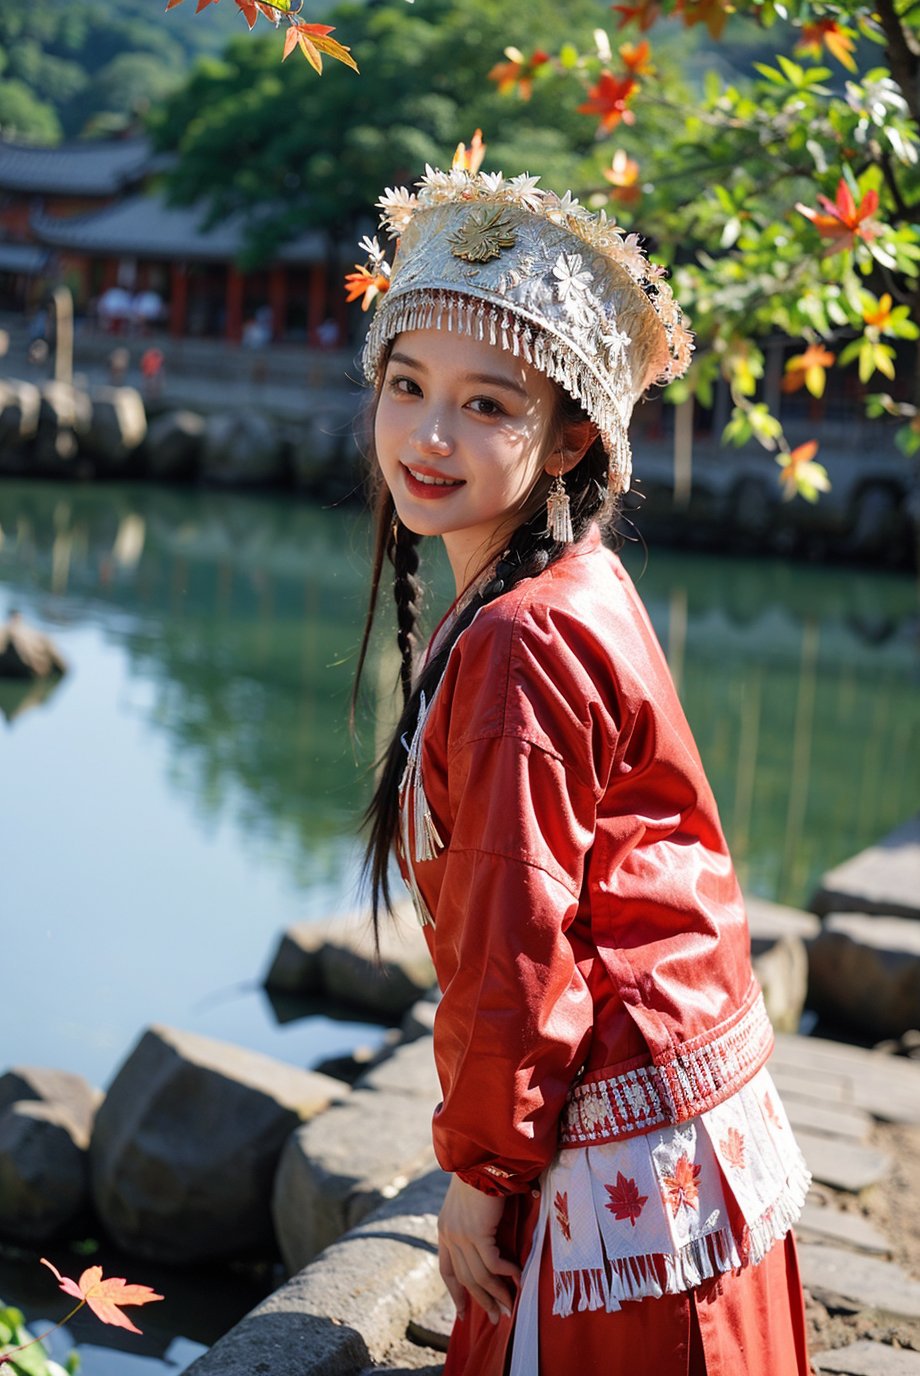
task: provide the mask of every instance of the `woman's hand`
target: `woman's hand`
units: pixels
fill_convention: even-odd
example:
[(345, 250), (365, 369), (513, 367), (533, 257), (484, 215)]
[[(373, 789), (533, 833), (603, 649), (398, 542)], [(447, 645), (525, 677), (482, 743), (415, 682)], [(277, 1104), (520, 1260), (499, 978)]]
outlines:
[(453, 1175), (438, 1221), (440, 1271), (459, 1316), (465, 1312), (467, 1291), (488, 1314), (493, 1323), (497, 1323), (500, 1311), (510, 1319), (514, 1296), (511, 1286), (498, 1277), (505, 1276), (520, 1284), (520, 1268), (501, 1256), (495, 1239), (504, 1204), (501, 1198), (484, 1194)]

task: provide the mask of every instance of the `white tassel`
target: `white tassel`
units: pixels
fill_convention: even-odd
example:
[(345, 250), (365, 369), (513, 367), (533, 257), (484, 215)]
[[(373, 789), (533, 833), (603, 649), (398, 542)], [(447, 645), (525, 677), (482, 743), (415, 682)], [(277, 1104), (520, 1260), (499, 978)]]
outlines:
[(557, 543), (571, 543), (574, 539), (574, 535), (571, 518), (570, 500), (560, 473), (554, 480), (547, 498), (547, 531)]

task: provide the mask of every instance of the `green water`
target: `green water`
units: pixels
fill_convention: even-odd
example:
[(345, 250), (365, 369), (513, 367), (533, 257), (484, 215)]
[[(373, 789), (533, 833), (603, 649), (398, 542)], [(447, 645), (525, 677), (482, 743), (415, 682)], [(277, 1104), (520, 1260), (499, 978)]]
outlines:
[[(356, 509), (321, 511), (289, 498), (6, 482), (0, 486), (0, 618), (17, 605), (31, 623), (49, 632), (72, 664), (72, 672), (44, 699), (0, 690), (0, 851), (3, 865), (0, 911), (6, 978), (0, 1018), (0, 1062), (56, 1065), (105, 1084), (143, 1028), (153, 1020), (217, 1036), (305, 1065), (382, 1035), (345, 1012), (292, 1017), (267, 1000), (258, 983), (281, 929), (292, 922), (345, 911), (356, 903), (356, 818), (367, 795), (371, 727), (355, 747), (346, 728), (347, 704), (366, 591), (367, 522)], [(624, 551), (669, 657), (721, 809), (743, 884), (751, 894), (805, 904), (822, 871), (876, 839), (917, 809), (920, 768), (920, 629), (916, 582), (904, 576), (634, 548)], [(182, 1318), (148, 1357), (127, 1344), (114, 1355), (81, 1340), (86, 1376), (180, 1370), (213, 1334)], [(393, 661), (374, 655), (369, 685), (391, 684)], [(435, 620), (450, 593), (441, 568), (430, 608)], [(12, 1297), (10, 1275), (0, 1264), (0, 1291)]]

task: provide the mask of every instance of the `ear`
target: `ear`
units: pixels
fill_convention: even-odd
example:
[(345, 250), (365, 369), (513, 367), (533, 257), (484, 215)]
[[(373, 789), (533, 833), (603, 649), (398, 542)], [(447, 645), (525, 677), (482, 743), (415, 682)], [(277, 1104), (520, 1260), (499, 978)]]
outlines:
[(599, 434), (598, 428), (593, 421), (586, 419), (567, 426), (565, 431), (564, 442), (561, 450), (554, 451), (545, 464), (545, 471), (553, 476), (568, 472), (578, 464)]

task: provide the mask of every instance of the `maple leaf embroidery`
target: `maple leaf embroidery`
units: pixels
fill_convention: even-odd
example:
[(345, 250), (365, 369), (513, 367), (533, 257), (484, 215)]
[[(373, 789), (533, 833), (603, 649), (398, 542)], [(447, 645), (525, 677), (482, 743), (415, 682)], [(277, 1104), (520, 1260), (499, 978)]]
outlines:
[(610, 1198), (605, 1207), (613, 1213), (616, 1219), (621, 1220), (629, 1219), (631, 1226), (635, 1227), (636, 1220), (640, 1215), (648, 1197), (640, 1195), (635, 1179), (626, 1177), (619, 1171), (615, 1185), (606, 1184), (605, 1188)]
[(729, 1127), (726, 1139), (720, 1140), (720, 1146), (725, 1157), (729, 1164), (739, 1170), (745, 1168), (745, 1144), (743, 1135), (736, 1127)]
[(567, 1242), (571, 1242), (571, 1232), (568, 1212), (567, 1193), (557, 1192), (554, 1199), (554, 1207), (557, 1221), (564, 1238)]
[(484, 263), (500, 255), (502, 249), (513, 247), (517, 240), (512, 223), (506, 218), (502, 209), (490, 211), (474, 211), (467, 218), (461, 227), (448, 237), (452, 253), (457, 257), (472, 263)]
[(675, 1217), (682, 1205), (699, 1210), (697, 1180), (701, 1172), (701, 1166), (692, 1164), (685, 1153), (678, 1160), (672, 1175), (662, 1177), (668, 1202)]
[(765, 1092), (763, 1101), (764, 1109), (769, 1120), (777, 1129), (782, 1129), (782, 1123), (777, 1113), (769, 1092)]

